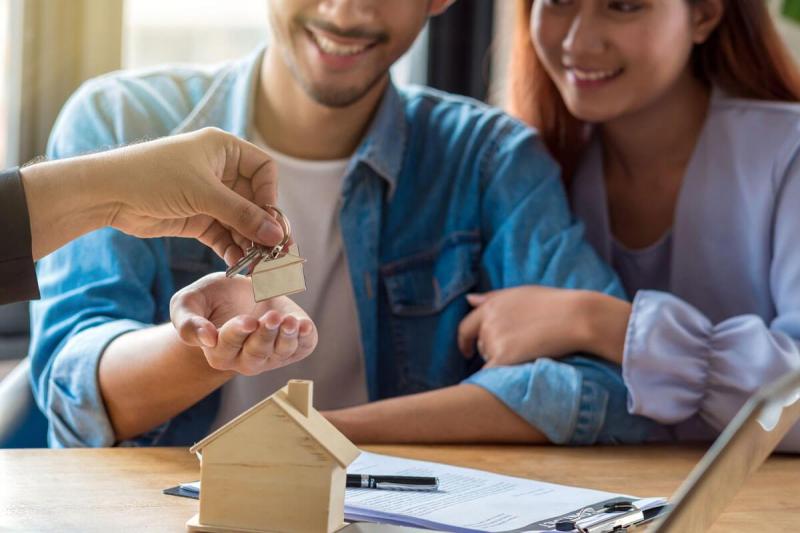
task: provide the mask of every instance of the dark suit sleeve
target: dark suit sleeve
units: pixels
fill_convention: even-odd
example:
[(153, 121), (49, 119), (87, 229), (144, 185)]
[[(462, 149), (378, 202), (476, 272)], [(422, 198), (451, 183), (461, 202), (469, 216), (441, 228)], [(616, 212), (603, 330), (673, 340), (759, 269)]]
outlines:
[(39, 290), (33, 261), (30, 223), (26, 199), (19, 169), (15, 169), (0, 173), (0, 304), (39, 298)]

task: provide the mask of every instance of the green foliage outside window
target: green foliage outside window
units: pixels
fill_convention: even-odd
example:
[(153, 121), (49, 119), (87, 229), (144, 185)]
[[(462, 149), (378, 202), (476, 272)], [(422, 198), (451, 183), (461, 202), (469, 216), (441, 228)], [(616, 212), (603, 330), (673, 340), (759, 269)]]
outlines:
[(800, 22), (800, 0), (784, 0), (782, 11), (783, 15), (791, 19), (796, 22)]

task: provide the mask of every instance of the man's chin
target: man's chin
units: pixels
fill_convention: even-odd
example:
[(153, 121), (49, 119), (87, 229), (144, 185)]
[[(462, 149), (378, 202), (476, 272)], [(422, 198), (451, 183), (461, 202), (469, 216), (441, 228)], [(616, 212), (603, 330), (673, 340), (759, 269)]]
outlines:
[(336, 108), (342, 108), (349, 107), (359, 102), (366, 95), (366, 91), (360, 90), (332, 90), (328, 89), (322, 90), (311, 88), (308, 92), (310, 97), (317, 103), (327, 107)]
[(342, 108), (349, 107), (356, 104), (370, 94), (386, 77), (380, 76), (369, 84), (358, 87), (340, 87), (322, 86), (314, 84), (309, 84), (305, 86), (306, 93), (316, 102), (324, 106), (334, 108)]

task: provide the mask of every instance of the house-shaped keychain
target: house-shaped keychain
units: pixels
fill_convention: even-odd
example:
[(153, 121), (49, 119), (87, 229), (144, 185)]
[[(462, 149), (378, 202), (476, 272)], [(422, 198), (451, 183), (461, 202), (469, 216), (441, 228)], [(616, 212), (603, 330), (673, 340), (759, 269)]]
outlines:
[(300, 256), (296, 243), (289, 244), (291, 237), (291, 227), (288, 220), (281, 210), (275, 206), (267, 205), (266, 209), (274, 212), (284, 231), (284, 236), (281, 242), (273, 248), (269, 248), (254, 244), (249, 248), (243, 258), (236, 264), (227, 270), (226, 275), (232, 277), (246, 271), (251, 278), (254, 294), (254, 299), (258, 302), (280, 296), (293, 294), (306, 290), (303, 264), (306, 260)]
[(256, 265), (251, 274), (254, 297), (257, 302), (284, 295), (288, 295), (304, 291), (306, 287), (303, 266), (306, 260), (300, 256), (297, 245), (292, 243), (285, 255), (272, 259), (268, 257), (262, 260)]

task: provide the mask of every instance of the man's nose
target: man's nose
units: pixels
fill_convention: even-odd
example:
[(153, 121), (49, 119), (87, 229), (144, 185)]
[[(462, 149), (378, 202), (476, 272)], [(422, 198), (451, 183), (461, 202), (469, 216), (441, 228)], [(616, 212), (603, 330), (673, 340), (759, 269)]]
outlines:
[(379, 2), (387, 0), (324, 0), (319, 4), (318, 11), (328, 21), (343, 29), (358, 27), (369, 27), (374, 25), (376, 19), (377, 7)]

